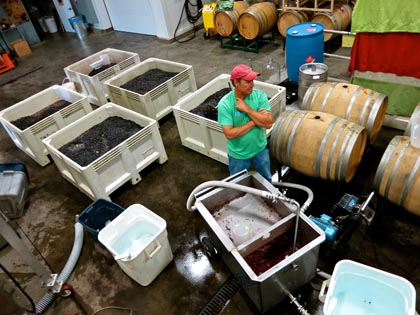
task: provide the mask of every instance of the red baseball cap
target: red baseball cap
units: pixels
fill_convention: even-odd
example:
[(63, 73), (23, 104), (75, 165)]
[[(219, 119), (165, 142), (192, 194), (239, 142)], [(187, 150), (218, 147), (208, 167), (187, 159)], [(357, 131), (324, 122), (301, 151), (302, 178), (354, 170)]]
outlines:
[(233, 80), (240, 79), (240, 78), (245, 80), (250, 81), (255, 79), (255, 77), (260, 75), (260, 73), (255, 72), (248, 66), (244, 64), (237, 64), (232, 70), (230, 79)]

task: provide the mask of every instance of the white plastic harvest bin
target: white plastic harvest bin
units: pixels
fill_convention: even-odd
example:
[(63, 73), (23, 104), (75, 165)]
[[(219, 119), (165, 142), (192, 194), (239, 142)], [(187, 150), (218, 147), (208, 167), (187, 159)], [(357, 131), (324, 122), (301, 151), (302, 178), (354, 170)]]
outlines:
[(148, 209), (139, 204), (134, 204), (130, 206), (99, 232), (98, 239), (111, 253), (124, 272), (141, 285), (146, 286), (150, 284), (163, 270), (172, 260), (173, 256), (168, 239), (168, 234), (166, 228), (166, 221)]
[[(140, 59), (139, 54), (110, 48), (107, 48), (64, 68), (64, 71), (68, 79), (72, 82), (74, 82), (77, 90), (87, 96), (90, 103), (100, 106), (108, 102), (107, 90), (102, 83), (124, 70), (136, 64), (140, 63)], [(116, 63), (113, 66), (95, 75), (91, 76), (87, 75), (94, 69), (90, 65), (101, 60), (101, 55), (108, 55), (110, 63)]]
[[(192, 66), (184, 64), (153, 58), (148, 59), (105, 82), (108, 89), (111, 102), (115, 103), (151, 118), (158, 120), (172, 112), (172, 108), (177, 102), (182, 97), (197, 90), (196, 82)], [(169, 72), (177, 72), (178, 74), (143, 95), (138, 93), (121, 88), (122, 85), (152, 69), (158, 69)]]
[(415, 315), (416, 294), (414, 286), (407, 280), (396, 275), (359, 263), (349, 260), (340, 260), (335, 267), (330, 282), (323, 309), (325, 315)]
[[(227, 141), (222, 129), (217, 122), (212, 120), (190, 112), (192, 110), (204, 102), (206, 98), (223, 89), (228, 87), (228, 82), (230, 82), (230, 75), (226, 74), (221, 74), (192, 94), (187, 96), (178, 102), (173, 108), (179, 134), (183, 145), (202, 154), (228, 165), (227, 146)], [(286, 89), (283, 87), (258, 81), (254, 81), (254, 88), (264, 91), (269, 96), (269, 102), (272, 112), (273, 118), (275, 121), (281, 112), (285, 111), (286, 93)], [(272, 128), (266, 131), (268, 137), (271, 133)]]
[[(42, 166), (49, 164), (48, 152), (42, 141), (43, 139), (82, 117), (91, 112), (92, 108), (87, 99), (86, 96), (58, 85), (54, 85), (0, 112), (0, 121), (14, 143), (19, 148), (27, 154)], [(71, 104), (57, 112), (47, 117), (27, 128), (23, 131), (11, 123), (11, 122), (23, 117), (31, 115), (47, 107), (53, 103), (60, 100), (64, 100), (70, 102)]]
[[(161, 164), (167, 161), (167, 157), (159, 130), (157, 121), (112, 103), (107, 103), (79, 120), (47, 138), (43, 141), (62, 176), (93, 200), (101, 198), (111, 201), (109, 195), (126, 182), (130, 180), (133, 185), (138, 183), (141, 179), (139, 172), (156, 160)], [(62, 146), (70, 142), (94, 126), (113, 116), (120, 117), (134, 122), (144, 128), (133, 135), (88, 165), (83, 167), (72, 160), (59, 151)]]

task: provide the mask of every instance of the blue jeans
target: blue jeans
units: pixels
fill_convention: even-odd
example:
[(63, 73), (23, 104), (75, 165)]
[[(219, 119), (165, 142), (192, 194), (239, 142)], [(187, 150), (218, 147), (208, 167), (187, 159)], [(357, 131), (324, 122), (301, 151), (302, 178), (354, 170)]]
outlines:
[(230, 175), (235, 174), (245, 169), (248, 170), (252, 163), (254, 166), (256, 171), (269, 181), (271, 184), (272, 178), (270, 167), (270, 160), (269, 151), (267, 147), (265, 149), (252, 158), (243, 160), (241, 159), (236, 159), (230, 156), (228, 156), (229, 169)]

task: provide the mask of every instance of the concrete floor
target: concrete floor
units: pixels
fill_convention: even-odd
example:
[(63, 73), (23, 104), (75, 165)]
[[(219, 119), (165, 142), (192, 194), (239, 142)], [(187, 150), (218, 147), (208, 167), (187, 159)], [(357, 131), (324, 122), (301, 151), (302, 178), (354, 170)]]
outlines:
[[(185, 205), (187, 198), (194, 188), (205, 181), (222, 179), (228, 176), (227, 166), (182, 146), (174, 117), (170, 115), (160, 120), (160, 131), (169, 160), (162, 165), (152, 164), (140, 173), (142, 180), (136, 185), (126, 184), (110, 195), (112, 200), (125, 208), (138, 202), (166, 220), (169, 240), (174, 258), (164, 271), (147, 287), (139, 285), (124, 273), (107, 250), (86, 233), (80, 259), (68, 282), (74, 289), (74, 294), (67, 298), (57, 297), (44, 313), (65, 315), (90, 314), (104, 307), (115, 306), (132, 309), (134, 314), (198, 314), (232, 272), (220, 258), (209, 259), (205, 254), (199, 240), (207, 225), (197, 212), (188, 212)], [(20, 59), (17, 68), (0, 75), (0, 111), (54, 84), (61, 84), (65, 76), (63, 68), (107, 47), (139, 53), (141, 60), (153, 57), (192, 65), (198, 88), (220, 74), (228, 73), (235, 64), (252, 62), (255, 69), (259, 71), (270, 55), (275, 61), (284, 63), (283, 41), (280, 37), (262, 47), (258, 53), (221, 48), (219, 39), (213, 38), (204, 41), (202, 29), (194, 39), (185, 43), (159, 41), (155, 37), (119, 32), (91, 34), (83, 41), (79, 41), (74, 34), (52, 34), (42, 43), (34, 47), (32, 55)], [(73, 244), (75, 216), (81, 213), (92, 201), (61, 176), (53, 163), (42, 167), (16, 147), (3, 128), (0, 128), (0, 162), (24, 162), (29, 171), (29, 200), (23, 216), (15, 221), (19, 235), (40, 261), (52, 272), (59, 273), (67, 260)], [(377, 197), (377, 214), (373, 223), (366, 232), (356, 231), (350, 241), (329, 256), (321, 246), (318, 268), (331, 274), (337, 260), (348, 258), (407, 278), (418, 290), (420, 286), (420, 218)], [(391, 138), (404, 132), (383, 127), (377, 141), (366, 150), (355, 177), (349, 184), (338, 184), (293, 173), (291, 180), (308, 186), (314, 191), (315, 199), (306, 214), (319, 214), (328, 211), (346, 192), (356, 195), (366, 194), (372, 191), (372, 183), (379, 160)], [(40, 287), (40, 280), (34, 272), (9, 245), (0, 251), (0, 263), (10, 271), (36, 303), (47, 291)], [(321, 278), (294, 292), (311, 314), (323, 314), (322, 305), (317, 298)], [(258, 314), (256, 308), (240, 290), (226, 305), (220, 314)], [(11, 305), (12, 299), (25, 308), (31, 307), (2, 273), (2, 305)], [(325, 62), (329, 67), (329, 77), (348, 81), (347, 60), (327, 57)], [(266, 314), (299, 314), (298, 310), (286, 299)], [(327, 44), (326, 51), (349, 56), (350, 48), (339, 48), (337, 42)], [(104, 310), (101, 314), (129, 314), (123, 310)], [(417, 311), (420, 304), (417, 296)], [(273, 162), (272, 171), (277, 170)]]

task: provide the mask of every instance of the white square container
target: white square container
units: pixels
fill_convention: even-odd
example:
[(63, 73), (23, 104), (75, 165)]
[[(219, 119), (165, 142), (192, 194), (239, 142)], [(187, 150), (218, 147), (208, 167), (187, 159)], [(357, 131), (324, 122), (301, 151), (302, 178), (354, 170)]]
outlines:
[(414, 287), (408, 280), (390, 273), (359, 263), (349, 260), (342, 260), (336, 264), (330, 282), (323, 309), (325, 315), (416, 315), (415, 307), (416, 295)]
[[(150, 58), (134, 66), (109, 80), (104, 83), (108, 89), (111, 102), (115, 103), (139, 113), (154, 119), (159, 120), (166, 115), (172, 112), (172, 107), (184, 96), (197, 90), (196, 82), (192, 66), (184, 64), (154, 58)], [(169, 72), (177, 72), (178, 74), (143, 95), (138, 93), (121, 88), (122, 85), (152, 69), (157, 69)]]
[[(130, 180), (133, 185), (138, 183), (141, 179), (139, 172), (156, 160), (161, 164), (167, 161), (167, 157), (159, 130), (157, 121), (112, 103), (107, 103), (79, 120), (47, 138), (43, 141), (62, 176), (93, 200), (101, 198), (111, 201), (109, 195), (126, 182)], [(120, 117), (134, 122), (144, 128), (86, 166), (82, 167), (59, 151), (62, 146), (73, 140), (94, 126), (113, 116)]]
[[(42, 140), (50, 135), (91, 112), (92, 108), (85, 95), (70, 90), (58, 85), (54, 85), (0, 112), (0, 121), (3, 126), (17, 147), (23, 151), (36, 161), (39, 165), (44, 166), (50, 163), (47, 150), (42, 142)], [(11, 122), (23, 117), (31, 115), (47, 107), (53, 103), (60, 100), (64, 100), (70, 102), (71, 104), (57, 112), (47, 117), (27, 128), (23, 131), (11, 123)]]
[(28, 174), (25, 166), (21, 163), (5, 163), (0, 165), (0, 211), (10, 219), (15, 219), (22, 216), (28, 197)]
[[(173, 108), (174, 114), (181, 139), (183, 145), (191, 149), (228, 165), (227, 146), (227, 140), (221, 128), (217, 122), (190, 112), (192, 110), (204, 102), (206, 98), (223, 89), (228, 87), (228, 82), (230, 82), (230, 75), (226, 74), (222, 74), (217, 77), (193, 93), (180, 100)], [(254, 81), (254, 87), (265, 92), (269, 98), (269, 104), (271, 108), (274, 122), (281, 112), (285, 111), (286, 101), (286, 89), (283, 87), (258, 81)], [(272, 127), (266, 133), (268, 137), (271, 133)]]
[[(88, 97), (90, 103), (100, 106), (108, 102), (107, 90), (103, 84), (105, 81), (120, 73), (124, 70), (136, 64), (140, 63), (140, 59), (139, 54), (111, 48), (107, 48), (64, 68), (64, 72), (70, 81), (75, 83), (76, 89)], [(115, 65), (93, 76), (89, 76), (89, 74), (93, 69), (90, 65), (101, 60), (102, 59), (107, 59)]]
[(139, 204), (133, 204), (106, 226), (99, 232), (98, 239), (111, 253), (124, 272), (141, 285), (146, 286), (150, 284), (163, 270), (172, 260), (173, 256), (168, 239), (166, 227), (166, 221), (148, 209)]

